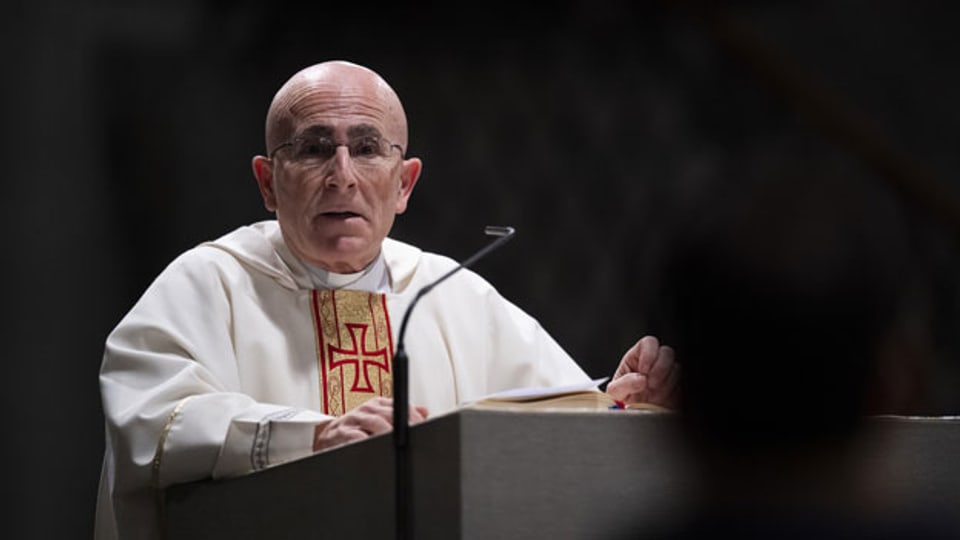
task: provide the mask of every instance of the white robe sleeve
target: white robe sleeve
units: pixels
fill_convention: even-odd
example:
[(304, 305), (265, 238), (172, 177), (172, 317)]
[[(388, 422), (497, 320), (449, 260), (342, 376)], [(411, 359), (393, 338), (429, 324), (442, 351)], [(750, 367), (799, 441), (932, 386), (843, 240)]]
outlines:
[[(583, 370), (543, 328), (539, 322), (505, 298), (482, 277), (469, 271), (462, 271), (436, 288), (431, 296), (425, 297), (416, 316), (411, 318), (405, 344), (418, 371), (411, 375), (411, 396), (430, 396), (434, 390), (425, 384), (442, 371), (442, 365), (424, 366), (436, 356), (442, 356), (449, 361), (458, 405), (470, 402), (491, 393), (521, 387), (550, 387), (584, 382), (590, 379)], [(440, 261), (439, 267), (430, 274), (442, 273), (450, 263), (435, 257), (427, 262)]]
[(114, 471), (113, 495), (149, 487), (158, 488), (208, 477), (234, 476), (311, 454), (315, 425), (330, 418), (317, 412), (276, 404), (260, 403), (242, 392), (235, 354), (232, 318), (232, 290), (221, 265), (192, 251), (175, 260), (158, 278), (108, 338), (100, 376), (101, 390)]
[(512, 368), (502, 369), (492, 379), (492, 385), (497, 391), (514, 387), (554, 387), (586, 381), (590, 378), (583, 370), (542, 326), (539, 322), (492, 289), (487, 298), (491, 314), (490, 341), (493, 345), (494, 364), (512, 366)]

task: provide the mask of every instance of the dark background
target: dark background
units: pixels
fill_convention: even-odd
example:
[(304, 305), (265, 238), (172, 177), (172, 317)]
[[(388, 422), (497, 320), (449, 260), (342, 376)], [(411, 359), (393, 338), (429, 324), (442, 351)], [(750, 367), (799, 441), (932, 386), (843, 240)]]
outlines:
[[(388, 79), (405, 104), (411, 130), (410, 153), (424, 159), (424, 171), (410, 207), (394, 228), (395, 237), (462, 259), (484, 244), (483, 225), (511, 224), (519, 236), (476, 268), (506, 295), (538, 319), (593, 376), (608, 375), (634, 339), (658, 329), (651, 302), (666, 231), (690, 201), (703, 198), (711, 186), (784, 173), (866, 179), (903, 199), (934, 293), (935, 363), (920, 413), (960, 413), (958, 345), (956, 176), (960, 166), (956, 135), (960, 120), (956, 3), (875, 0), (711, 2), (709, 11), (674, 2), (562, 1), (538, 10), (488, 2), (437, 8), (415, 3), (373, 4), (274, 2), (41, 0), (9, 4), (0, 22), (4, 53), (2, 94), (6, 305), (3, 329), (6, 367), (3, 397), (6, 530), (12, 538), (83, 538), (91, 535), (103, 437), (97, 375), (105, 337), (161, 269), (182, 250), (267, 216), (250, 171), (250, 157), (262, 151), (263, 118), (275, 90), (296, 70), (323, 59), (347, 59), (369, 66)], [(729, 338), (729, 348), (750, 347), (749, 332)]]

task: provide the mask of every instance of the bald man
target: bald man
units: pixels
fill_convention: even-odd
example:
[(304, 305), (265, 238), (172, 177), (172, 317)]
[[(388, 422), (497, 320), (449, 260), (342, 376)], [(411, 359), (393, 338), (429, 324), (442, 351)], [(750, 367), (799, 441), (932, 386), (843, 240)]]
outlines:
[[(243, 227), (188, 251), (170, 263), (107, 339), (100, 379), (107, 430), (107, 444), (97, 515), (97, 538), (157, 538), (156, 491), (175, 483), (244, 474), (392, 430), (391, 374), (397, 323), (419, 289), (457, 266), (454, 260), (387, 238), (396, 215), (403, 213), (422, 169), (421, 160), (406, 155), (408, 137), (405, 114), (397, 95), (378, 74), (349, 62), (327, 62), (302, 69), (281, 87), (270, 106), (266, 123), (266, 155), (253, 157), (252, 169), (265, 205), (277, 218)], [(525, 386), (553, 386), (588, 381), (587, 375), (539, 325), (475, 273), (462, 271), (442, 284), (442, 293), (423, 297), (408, 324), (405, 345), (410, 357), (410, 420), (415, 423), (496, 391)], [(607, 390), (617, 399), (668, 404), (679, 373), (670, 349), (645, 336), (623, 358)]]

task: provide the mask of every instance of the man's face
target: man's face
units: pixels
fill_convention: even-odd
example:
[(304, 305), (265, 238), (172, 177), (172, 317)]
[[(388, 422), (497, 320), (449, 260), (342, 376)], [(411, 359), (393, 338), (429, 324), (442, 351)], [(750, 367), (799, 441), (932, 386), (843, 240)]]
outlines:
[(260, 156), (254, 159), (254, 169), (267, 209), (275, 210), (285, 241), (293, 253), (304, 261), (334, 272), (347, 273), (359, 271), (373, 261), (392, 226), (396, 214), (403, 212), (420, 171), (420, 160), (403, 158), (396, 126), (389, 107), (373, 87), (320, 84), (301, 89), (289, 103), (290, 138), (270, 149), (273, 155), (268, 158)]

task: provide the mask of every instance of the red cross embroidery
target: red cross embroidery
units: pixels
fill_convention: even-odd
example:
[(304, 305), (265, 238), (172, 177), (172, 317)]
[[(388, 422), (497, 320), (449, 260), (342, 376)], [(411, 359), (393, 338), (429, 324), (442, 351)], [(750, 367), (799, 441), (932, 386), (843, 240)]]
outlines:
[[(372, 351), (367, 350), (365, 338), (368, 328), (367, 324), (346, 323), (346, 326), (350, 334), (352, 343), (352, 349), (343, 349), (328, 343), (328, 356), (330, 360), (330, 368), (334, 369), (347, 365), (354, 365), (354, 377), (351, 392), (376, 393), (370, 381), (368, 368), (373, 365), (388, 373), (389, 371), (386, 348), (382, 348)], [(360, 331), (359, 340), (356, 331)], [(363, 385), (361, 386), (361, 372)]]

